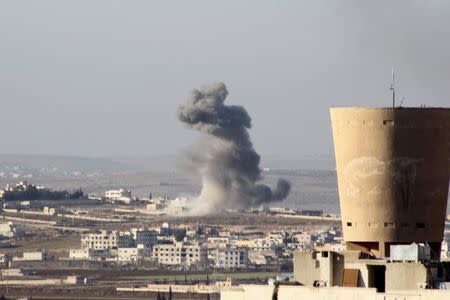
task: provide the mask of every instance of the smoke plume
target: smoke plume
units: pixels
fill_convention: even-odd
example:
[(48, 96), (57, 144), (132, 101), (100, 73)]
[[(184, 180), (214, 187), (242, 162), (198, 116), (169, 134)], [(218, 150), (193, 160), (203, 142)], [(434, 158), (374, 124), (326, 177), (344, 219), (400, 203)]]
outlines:
[(221, 83), (213, 84), (205, 85), (199, 90), (193, 90), (186, 104), (178, 109), (177, 113), (178, 119), (189, 127), (206, 134), (206, 138), (198, 149), (188, 154), (192, 170), (200, 173), (202, 180), (202, 190), (193, 209), (200, 213), (204, 213), (226, 209), (243, 209), (285, 199), (290, 192), (290, 183), (280, 178), (274, 190), (263, 184), (257, 184), (261, 180), (260, 157), (253, 148), (248, 131), (251, 126), (251, 119), (246, 110), (241, 106), (225, 105), (224, 102), (228, 94), (225, 84)]

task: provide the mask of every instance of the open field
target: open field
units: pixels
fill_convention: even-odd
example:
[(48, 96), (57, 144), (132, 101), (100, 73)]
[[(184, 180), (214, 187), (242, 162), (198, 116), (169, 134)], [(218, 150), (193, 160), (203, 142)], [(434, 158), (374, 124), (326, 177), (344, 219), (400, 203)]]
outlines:
[(52, 238), (44, 240), (40, 240), (29, 242), (28, 241), (19, 246), (22, 250), (26, 251), (31, 250), (59, 250), (72, 248), (76, 248), (80, 247), (80, 236), (76, 235), (72, 236), (59, 238)]

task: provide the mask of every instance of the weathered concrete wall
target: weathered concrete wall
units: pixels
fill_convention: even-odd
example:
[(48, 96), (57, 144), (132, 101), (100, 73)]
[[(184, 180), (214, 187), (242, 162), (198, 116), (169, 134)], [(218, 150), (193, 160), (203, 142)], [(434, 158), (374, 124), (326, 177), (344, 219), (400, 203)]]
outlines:
[(359, 245), (378, 256), (388, 255), (390, 243), (426, 242), (435, 244), (435, 252), (438, 243), (442, 242), (449, 184), (450, 132), (450, 109), (427, 108), (330, 108), (331, 116), (344, 238), (348, 245)]
[(304, 285), (308, 286), (312, 286), (316, 280), (319, 280), (321, 271), (320, 268), (321, 267), (313, 256), (313, 251), (300, 251), (294, 253), (294, 257), (293, 261), (294, 265), (294, 280)]
[[(450, 299), (450, 291), (446, 290), (431, 290), (409, 291), (392, 291), (388, 293), (376, 293), (376, 289), (372, 288), (368, 289), (362, 288), (345, 288), (339, 287), (325, 288), (321, 288), (298, 286), (280, 286), (278, 290), (278, 299), (283, 300), (347, 300), (435, 300)], [(222, 290), (220, 294), (220, 300), (271, 300), (275, 286), (241, 285), (238, 287), (232, 287), (226, 290)]]
[(149, 284), (145, 287), (119, 287), (115, 290), (120, 291), (134, 291), (169, 292), (170, 288), (174, 293), (197, 293), (202, 294), (215, 293), (219, 293), (220, 289), (224, 287), (213, 285), (204, 285), (200, 284), (192, 285), (168, 284)]
[(427, 270), (425, 266), (421, 263), (414, 263), (390, 263), (386, 264), (386, 290), (387, 292), (395, 290), (413, 290), (418, 289), (418, 283), (426, 283), (427, 277)]

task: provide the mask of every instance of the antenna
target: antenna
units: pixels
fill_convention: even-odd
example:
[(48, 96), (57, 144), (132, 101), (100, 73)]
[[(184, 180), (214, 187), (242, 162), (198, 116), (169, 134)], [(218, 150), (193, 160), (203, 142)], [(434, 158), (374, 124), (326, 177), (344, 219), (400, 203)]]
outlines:
[(390, 90), (392, 91), (392, 107), (395, 108), (395, 72), (393, 67), (392, 70), (392, 82), (390, 86)]

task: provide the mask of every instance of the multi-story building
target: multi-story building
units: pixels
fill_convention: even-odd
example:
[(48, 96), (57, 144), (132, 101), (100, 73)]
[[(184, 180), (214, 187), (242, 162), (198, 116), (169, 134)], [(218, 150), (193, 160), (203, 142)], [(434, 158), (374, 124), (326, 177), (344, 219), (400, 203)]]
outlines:
[(216, 262), (216, 266), (220, 268), (246, 268), (248, 265), (248, 251), (245, 249), (237, 249), (230, 248), (226, 249), (220, 250), (218, 252), (218, 256)]
[(198, 244), (180, 243), (182, 242), (178, 243), (161, 245), (163, 244), (153, 246), (153, 256), (160, 264), (171, 265), (180, 265), (184, 266), (197, 265), (206, 265), (208, 261), (208, 252), (206, 247)]
[(83, 249), (92, 249), (97, 250), (117, 248), (124, 247), (133, 247), (133, 236), (129, 233), (124, 232), (114, 231), (101, 230), (100, 232), (83, 234), (81, 236), (81, 245)]
[(164, 224), (163, 226), (159, 228), (159, 235), (162, 236), (173, 236), (182, 235), (182, 236), (186, 235), (186, 228), (170, 227), (169, 228), (168, 224)]
[(107, 200), (111, 200), (112, 202), (119, 201), (127, 203), (130, 203), (133, 199), (131, 192), (131, 191), (121, 188), (122, 189), (114, 190), (109, 190), (105, 192), (105, 197)]
[(130, 230), (134, 241), (134, 246), (142, 245), (147, 248), (151, 248), (156, 244), (158, 239), (158, 235), (156, 231), (142, 228), (134, 228)]
[(145, 257), (146, 256), (148, 256), (148, 249), (143, 246), (144, 245), (139, 245), (138, 247), (118, 248), (117, 251), (117, 260), (119, 261), (134, 262)]
[(209, 237), (207, 238), (208, 248), (217, 248), (221, 249), (225, 248), (229, 245), (230, 241), (229, 237)]

